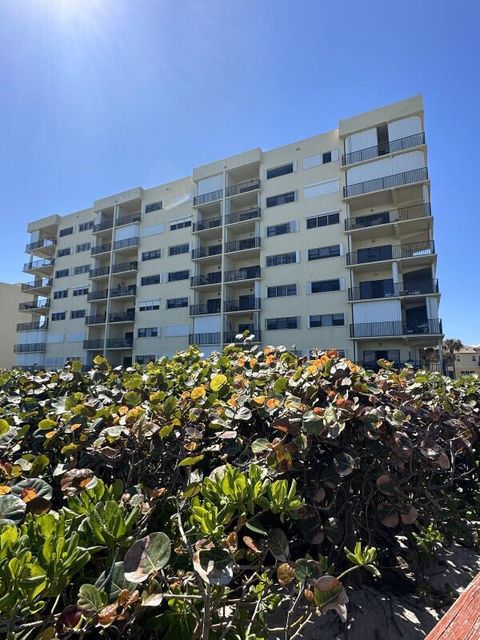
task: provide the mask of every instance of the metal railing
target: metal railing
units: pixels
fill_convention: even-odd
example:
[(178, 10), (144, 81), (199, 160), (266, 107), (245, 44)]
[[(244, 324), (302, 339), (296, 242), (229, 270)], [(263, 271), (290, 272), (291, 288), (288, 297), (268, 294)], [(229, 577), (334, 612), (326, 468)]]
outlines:
[(34, 251), (34, 250), (42, 248), (47, 248), (51, 247), (53, 248), (56, 246), (57, 242), (56, 238), (45, 238), (26, 244), (26, 252)]
[(423, 335), (433, 334), (438, 335), (443, 334), (441, 320), (437, 319), (430, 319), (422, 322), (413, 323), (402, 321), (396, 321), (350, 324), (350, 337), (355, 338), (365, 338), (385, 336)]
[(121, 240), (115, 241), (113, 245), (113, 249), (115, 250), (122, 249), (130, 247), (138, 246), (140, 241), (138, 237), (131, 237), (133, 238), (129, 238)]
[(225, 282), (231, 282), (252, 279), (261, 278), (261, 271), (260, 267), (247, 267), (237, 270), (230, 270), (225, 272), (224, 278)]
[(113, 220), (106, 220), (94, 225), (92, 229), (93, 233), (95, 233), (106, 230), (111, 229), (113, 226)]
[(43, 309), (48, 309), (50, 306), (50, 299), (41, 300), (41, 301), (37, 300), (24, 302), (19, 303), (19, 311), (25, 311)]
[(27, 344), (18, 344), (14, 345), (14, 353), (41, 353), (45, 352), (46, 348), (46, 343), (29, 343)]
[(110, 297), (114, 297), (135, 296), (136, 294), (136, 285), (131, 285), (129, 286), (112, 288), (110, 292)]
[(133, 339), (117, 338), (107, 338), (106, 342), (103, 338), (98, 339), (83, 340), (83, 348), (87, 350), (103, 350), (104, 346), (108, 349), (114, 348), (118, 348), (131, 349), (133, 346)]
[(112, 274), (116, 274), (128, 271), (136, 271), (138, 268), (138, 262), (134, 261), (130, 261), (130, 262), (115, 264), (112, 267)]
[(134, 322), (135, 316), (135, 311), (121, 311), (117, 312), (110, 312), (107, 320), (111, 323), (130, 322)]
[(102, 289), (104, 290), (92, 291), (87, 293), (87, 301), (92, 301), (97, 300), (104, 299), (108, 297), (108, 289)]
[(108, 266), (102, 266), (104, 267), (100, 267), (93, 269), (92, 268), (89, 272), (89, 278), (93, 278), (98, 277), (105, 276), (109, 275), (110, 271), (110, 267)]
[(225, 252), (228, 253), (244, 250), (261, 247), (261, 237), (253, 237), (251, 238), (231, 241), (226, 243), (225, 248)]
[(430, 203), (424, 203), (373, 214), (367, 214), (350, 219), (345, 220), (345, 230), (348, 231), (367, 228), (380, 225), (406, 221), (431, 216), (431, 208)]
[[(412, 367), (415, 371), (421, 369), (421, 370), (434, 371), (438, 372), (443, 373), (441, 365), (439, 362), (423, 362), (411, 360), (405, 361), (390, 361), (395, 369), (399, 370), (403, 369), (407, 367)], [(377, 371), (381, 369), (381, 367), (376, 361), (375, 363), (362, 361), (359, 364), (366, 369)]]
[(435, 253), (434, 241), (418, 241), (420, 242), (409, 243), (401, 245), (389, 245), (391, 250), (386, 252), (385, 251), (379, 252), (380, 247), (373, 247), (362, 249), (346, 254), (347, 261), (347, 265), (354, 265), (381, 261), (394, 260), (413, 257), (419, 257), (431, 255)]
[(102, 244), (91, 247), (91, 256), (111, 251), (112, 247), (112, 243), (106, 243)]
[(189, 334), (189, 344), (206, 345), (220, 344), (221, 338), (221, 332), (216, 332), (212, 333), (205, 333)]
[(350, 301), (396, 297), (419, 295), (434, 293), (439, 293), (438, 279), (425, 279), (416, 281), (385, 284), (377, 289), (375, 281), (368, 282), (364, 283), (365, 287), (357, 287), (349, 288), (348, 295)]
[(214, 191), (199, 195), (195, 196), (193, 199), (193, 206), (198, 206), (219, 200), (223, 199), (223, 189), (219, 189)]
[(21, 291), (29, 291), (40, 288), (51, 287), (54, 279), (48, 278), (43, 278), (26, 283), (21, 283)]
[[(223, 337), (224, 343), (228, 343), (243, 344), (246, 338), (241, 334), (244, 333), (240, 331), (238, 332), (225, 332)], [(261, 329), (253, 329), (250, 334), (253, 335), (253, 339), (247, 339), (247, 342), (252, 342), (256, 343), (261, 341)]]
[(198, 286), (209, 285), (213, 284), (217, 284), (221, 282), (221, 272), (210, 272), (212, 273), (198, 275), (191, 277), (191, 287)]
[(53, 267), (55, 263), (55, 259), (39, 259), (41, 260), (32, 261), (25, 263), (23, 267), (23, 271), (27, 271), (41, 269), (45, 267)]
[(85, 317), (85, 325), (104, 324), (106, 321), (106, 313), (102, 313), (104, 314), (90, 315)]
[(226, 188), (226, 196), (228, 197), (237, 195), (249, 192), (260, 188), (261, 182), (259, 178), (255, 178), (232, 185)]
[(249, 209), (236, 212), (230, 214), (225, 217), (225, 223), (226, 225), (253, 220), (260, 218), (261, 214), (261, 207), (255, 207)]
[(408, 136), (363, 149), (355, 151), (342, 155), (342, 165), (347, 165), (371, 159), (380, 156), (400, 151), (425, 144), (425, 134), (422, 132)]
[(204, 220), (206, 221), (198, 220), (193, 223), (192, 228), (192, 232), (196, 232), (220, 227), (222, 223), (221, 218), (214, 218), (216, 219)]
[(407, 185), (416, 182), (424, 181), (428, 179), (428, 172), (427, 167), (391, 175), (375, 179), (348, 185), (343, 188), (343, 197), (346, 198), (362, 195), (370, 192)]
[(220, 255), (222, 252), (222, 245), (221, 244), (205, 247), (199, 247), (192, 250), (191, 255), (192, 259), (196, 259), (213, 256)]
[(141, 219), (141, 212), (136, 212), (122, 217), (117, 219), (116, 222), (116, 226), (121, 226), (126, 225), (132, 223), (139, 222)]
[(38, 321), (34, 322), (22, 323), (17, 323), (16, 328), (17, 332), (29, 331), (48, 330), (48, 320), (42, 322)]
[(228, 300), (224, 301), (224, 311), (227, 312), (248, 311), (253, 310), (257, 310), (261, 309), (261, 299), (251, 295), (248, 299), (232, 300)]
[(221, 311), (221, 302), (219, 298), (218, 303), (214, 305), (212, 304), (200, 304), (190, 305), (189, 315), (193, 316), (196, 315), (219, 314)]

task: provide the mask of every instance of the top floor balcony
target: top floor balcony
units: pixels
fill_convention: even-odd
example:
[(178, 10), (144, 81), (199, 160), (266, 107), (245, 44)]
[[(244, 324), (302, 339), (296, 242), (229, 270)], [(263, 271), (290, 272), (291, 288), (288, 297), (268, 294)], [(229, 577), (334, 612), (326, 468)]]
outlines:
[(135, 223), (140, 222), (141, 218), (141, 212), (139, 211), (134, 213), (132, 213), (118, 218), (117, 217), (115, 226), (117, 227)]
[(231, 197), (243, 194), (252, 191), (260, 189), (261, 181), (257, 178), (252, 178), (254, 179), (247, 180), (237, 184), (232, 185), (226, 188), (226, 197)]
[(57, 239), (53, 237), (46, 237), (27, 244), (25, 250), (26, 253), (31, 253), (43, 257), (50, 257), (54, 255), (57, 242)]
[(425, 134), (422, 132), (390, 141), (386, 141), (380, 144), (348, 153), (342, 155), (342, 165), (348, 165), (373, 159), (377, 157), (401, 151), (425, 144)]
[(428, 171), (426, 167), (421, 168), (370, 180), (363, 182), (347, 185), (343, 187), (343, 196), (345, 199), (364, 195), (372, 192), (400, 187), (414, 183), (428, 180)]
[(49, 292), (53, 283), (53, 278), (37, 278), (30, 282), (21, 284), (21, 290), (25, 292), (34, 292), (38, 294), (45, 294)]

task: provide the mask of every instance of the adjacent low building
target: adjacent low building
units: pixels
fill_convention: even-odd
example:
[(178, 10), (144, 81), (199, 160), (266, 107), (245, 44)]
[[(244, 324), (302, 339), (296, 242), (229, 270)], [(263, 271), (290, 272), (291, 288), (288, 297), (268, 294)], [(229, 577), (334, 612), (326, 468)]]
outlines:
[(0, 369), (11, 369), (16, 363), (16, 355), (14, 349), (17, 338), (16, 332), (18, 323), (24, 319), (24, 315), (19, 308), (22, 304), (30, 299), (30, 296), (24, 292), (23, 287), (20, 283), (10, 284), (11, 283), (0, 282), (0, 321), (1, 325), (0, 338)]
[(471, 347), (467, 346), (454, 353), (454, 377), (457, 378), (463, 375), (476, 374), (480, 374), (480, 347)]
[(70, 214), (49, 216), (30, 223), (25, 271), (33, 277), (28, 286), (33, 301), (21, 307), (29, 317), (19, 326), (18, 343), (19, 364), (28, 367), (40, 361), (47, 367), (61, 366), (67, 358), (77, 358), (88, 366), (96, 353), (106, 354), (115, 366), (141, 362), (197, 344), (205, 354), (220, 349), (248, 330), (260, 344), (282, 344), (308, 355), (313, 348), (333, 348), (370, 367), (380, 359), (421, 364), (426, 348), (440, 346), (443, 334), (439, 311), (440, 290), (436, 276), (437, 253), (435, 248), (422, 97), (415, 97), (338, 122), (338, 129), (268, 151), (257, 148), (195, 168), (190, 176), (149, 189), (139, 187), (97, 200), (90, 208)]

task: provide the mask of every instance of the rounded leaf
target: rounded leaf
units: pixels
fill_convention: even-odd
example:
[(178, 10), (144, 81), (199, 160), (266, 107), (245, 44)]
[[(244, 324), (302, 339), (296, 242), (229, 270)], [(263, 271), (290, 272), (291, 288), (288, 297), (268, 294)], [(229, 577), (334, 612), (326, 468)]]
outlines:
[(5, 435), (10, 429), (10, 424), (4, 419), (0, 419), (0, 436)]
[(21, 498), (16, 495), (10, 494), (0, 496), (0, 525), (16, 524), (22, 521), (24, 517), (26, 509), (26, 504)]
[(383, 474), (377, 478), (376, 483), (377, 488), (382, 494), (392, 496), (396, 494), (396, 484), (394, 480), (391, 476), (387, 474)]
[(216, 374), (212, 379), (210, 383), (211, 390), (215, 392), (216, 392), (227, 383), (227, 377), (223, 374)]
[(277, 577), (279, 584), (283, 587), (287, 587), (295, 578), (295, 569), (293, 565), (287, 562), (284, 562), (279, 565), (277, 569)]
[(42, 498), (48, 501), (52, 499), (52, 487), (44, 481), (38, 478), (30, 478), (21, 481), (12, 487), (12, 493), (20, 497), (23, 501), (27, 503), (37, 498)]
[(162, 532), (155, 532), (135, 542), (125, 555), (124, 564), (125, 577), (129, 582), (140, 583), (146, 580), (151, 574), (155, 573), (164, 567), (169, 562), (171, 551), (171, 542), (167, 535)]
[(403, 524), (407, 525), (411, 525), (417, 520), (418, 516), (418, 512), (416, 508), (410, 504), (406, 504), (402, 509), (400, 515)]

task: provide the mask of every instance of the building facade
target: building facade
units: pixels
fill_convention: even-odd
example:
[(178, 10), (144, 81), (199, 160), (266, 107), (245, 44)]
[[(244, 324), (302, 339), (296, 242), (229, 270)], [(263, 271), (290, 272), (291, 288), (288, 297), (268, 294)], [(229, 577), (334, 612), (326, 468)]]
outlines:
[(20, 304), (29, 300), (30, 296), (22, 290), (22, 286), (19, 282), (14, 284), (8, 283), (0, 282), (0, 319), (1, 323), (0, 340), (0, 369), (10, 369), (16, 364), (16, 355), (14, 351), (14, 346), (17, 341), (17, 336), (16, 331), (17, 323), (23, 319), (23, 314), (19, 309)]
[(458, 378), (464, 375), (476, 374), (480, 375), (480, 347), (465, 346), (454, 354), (454, 377)]
[(238, 340), (237, 336), (248, 330), (260, 344), (282, 344), (306, 355), (313, 349), (335, 348), (354, 360), (373, 367), (380, 357), (397, 362), (422, 362), (423, 348), (440, 345), (442, 337), (430, 192), (422, 99), (415, 97), (339, 122), (338, 129), (265, 152), (257, 148), (195, 168), (189, 177), (148, 189), (138, 188), (98, 200), (88, 209), (68, 215), (54, 215), (29, 223), (28, 260), (23, 269), (35, 278), (28, 285), (34, 300), (23, 308), (31, 317), (18, 327), (19, 365), (28, 367), (41, 361), (46, 367), (62, 366), (66, 358), (80, 358), (87, 366), (98, 352), (106, 355), (115, 366), (141, 362), (197, 344), (206, 354)]

